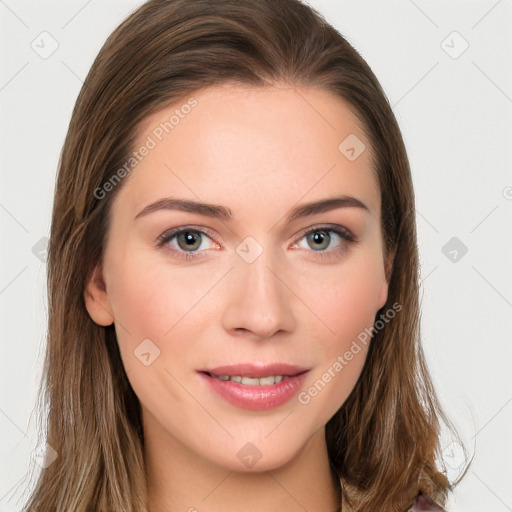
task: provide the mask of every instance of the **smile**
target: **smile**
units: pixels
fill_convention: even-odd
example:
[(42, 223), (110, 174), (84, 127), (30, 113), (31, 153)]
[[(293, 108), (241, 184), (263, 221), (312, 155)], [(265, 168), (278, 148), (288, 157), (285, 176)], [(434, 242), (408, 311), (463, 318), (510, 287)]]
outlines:
[[(303, 370), (291, 375), (273, 374), (258, 377), (242, 375), (214, 374), (207, 371), (199, 371), (198, 374), (206, 384), (206, 392), (213, 394), (232, 405), (242, 409), (258, 411), (272, 409), (286, 404), (300, 390), (303, 385), (309, 370)], [(254, 368), (245, 372), (255, 372)], [(290, 372), (296, 372), (297, 368), (293, 368)], [(266, 373), (270, 372), (267, 367)]]

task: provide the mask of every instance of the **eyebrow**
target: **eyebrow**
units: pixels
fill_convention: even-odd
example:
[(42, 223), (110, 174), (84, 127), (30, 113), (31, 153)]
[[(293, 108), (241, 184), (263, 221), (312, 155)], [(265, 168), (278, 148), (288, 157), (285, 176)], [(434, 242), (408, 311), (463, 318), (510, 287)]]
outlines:
[[(134, 220), (160, 210), (172, 210), (193, 213), (225, 221), (231, 221), (234, 217), (232, 211), (229, 207), (218, 205), (176, 198), (164, 198), (148, 205), (136, 215)], [(344, 207), (356, 207), (370, 212), (369, 208), (357, 198), (350, 196), (337, 196), (304, 204), (294, 208), (288, 214), (286, 218), (288, 222), (301, 218), (306, 217)]]

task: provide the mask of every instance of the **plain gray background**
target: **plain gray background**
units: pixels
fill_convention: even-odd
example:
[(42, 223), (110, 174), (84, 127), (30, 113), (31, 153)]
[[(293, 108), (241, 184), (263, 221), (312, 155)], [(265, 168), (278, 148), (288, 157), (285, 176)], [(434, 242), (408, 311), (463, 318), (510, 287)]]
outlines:
[[(512, 443), (509, 436), (512, 416), (511, 342), (512, 320), (512, 127), (512, 0), (459, 1), (403, 0), (392, 1), (314, 0), (310, 2), (354, 45), (371, 66), (386, 91), (403, 132), (411, 163), (416, 193), (422, 284), (422, 333), (425, 352), (442, 403), (475, 458), (471, 468), (447, 507), (453, 512), (512, 511)], [(0, 79), (1, 159), (0, 192), (1, 265), (0, 272), (1, 349), (0, 356), (0, 511), (18, 511), (30, 459), (36, 452), (37, 438), (33, 414), (46, 328), (45, 269), (44, 255), (45, 239), (48, 235), (56, 168), (74, 103), (87, 72), (109, 33), (141, 2), (95, 0), (41, 1), (0, 0), (1, 54)], [(443, 439), (444, 456), (452, 477), (457, 471), (461, 454), (449, 438)]]

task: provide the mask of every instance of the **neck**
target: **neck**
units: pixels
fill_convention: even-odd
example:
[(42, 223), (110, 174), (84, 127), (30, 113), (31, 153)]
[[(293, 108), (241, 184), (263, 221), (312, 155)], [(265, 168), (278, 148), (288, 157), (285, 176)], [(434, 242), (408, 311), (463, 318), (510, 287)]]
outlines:
[(328, 457), (324, 429), (318, 431), (295, 456), (285, 464), (266, 471), (256, 471), (257, 464), (248, 471), (239, 472), (223, 467), (191, 450), (161, 428), (157, 422), (148, 420), (146, 411), (146, 418), (144, 422), (145, 456), (148, 486), (149, 512), (172, 512), (177, 511), (198, 512), (229, 512), (242, 509), (253, 512), (281, 512), (285, 510), (292, 512), (335, 512), (339, 510), (339, 492), (333, 477)]

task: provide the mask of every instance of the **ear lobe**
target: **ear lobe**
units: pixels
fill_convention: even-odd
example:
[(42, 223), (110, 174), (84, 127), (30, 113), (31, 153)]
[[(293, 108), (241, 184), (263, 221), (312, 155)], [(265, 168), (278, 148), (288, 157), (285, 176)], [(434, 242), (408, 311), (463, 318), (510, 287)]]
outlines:
[(84, 299), (86, 308), (92, 320), (97, 324), (103, 326), (109, 326), (114, 322), (114, 318), (108, 298), (107, 292), (100, 265), (97, 265), (91, 273), (86, 283), (84, 294)]

